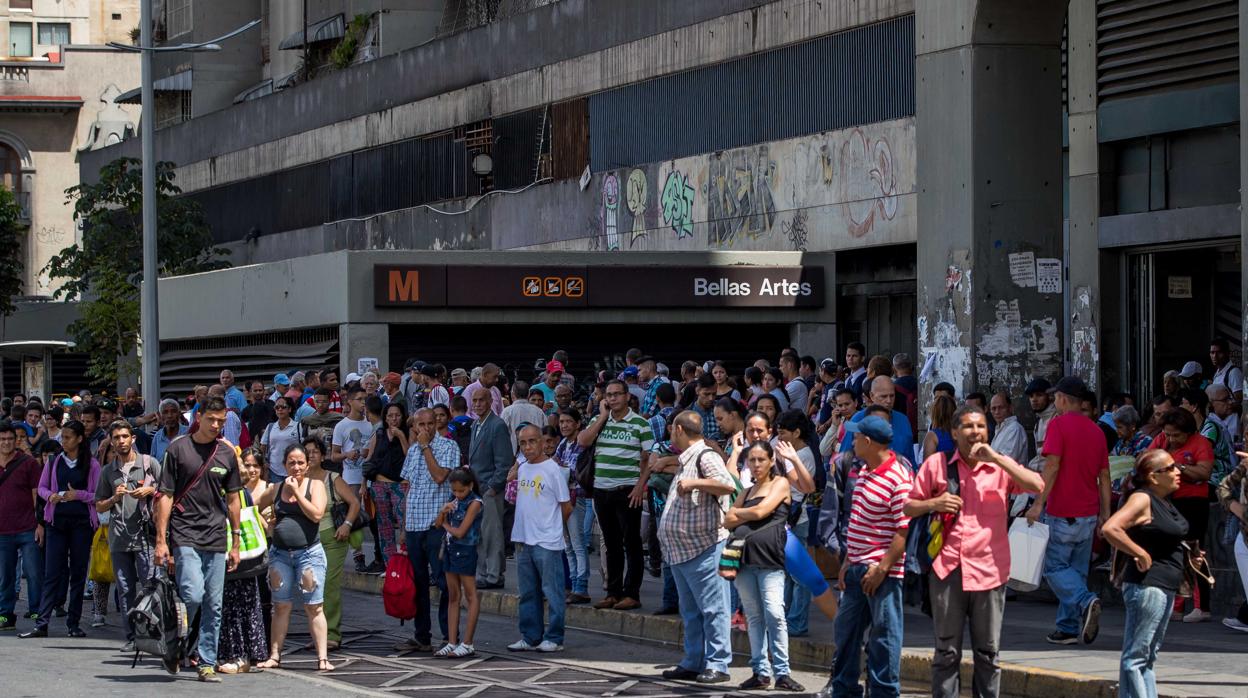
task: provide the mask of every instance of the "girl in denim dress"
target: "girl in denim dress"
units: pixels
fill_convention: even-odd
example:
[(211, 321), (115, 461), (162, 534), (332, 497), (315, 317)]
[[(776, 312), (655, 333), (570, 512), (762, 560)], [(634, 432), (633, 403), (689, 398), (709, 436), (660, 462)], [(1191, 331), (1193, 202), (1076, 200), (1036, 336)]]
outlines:
[[(455, 469), (449, 478), (454, 498), (443, 507), (434, 525), (447, 531), (443, 563), (449, 597), (448, 644), (434, 654), (441, 658), (462, 658), (476, 655), (473, 640), (480, 610), (476, 586), (477, 548), (480, 538), (482, 499), (477, 493), (477, 484), (473, 473), (466, 469)], [(461, 642), (459, 631), (459, 613), (461, 596), (467, 603), (466, 628)]]

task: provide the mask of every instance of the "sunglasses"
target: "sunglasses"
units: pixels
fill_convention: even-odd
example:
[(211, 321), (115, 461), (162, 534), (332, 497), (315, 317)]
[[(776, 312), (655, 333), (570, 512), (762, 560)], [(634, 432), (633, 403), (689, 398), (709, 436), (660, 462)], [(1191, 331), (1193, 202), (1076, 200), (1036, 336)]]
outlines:
[(1179, 465), (1176, 463), (1171, 463), (1170, 465), (1156, 469), (1151, 471), (1152, 474), (1159, 474), (1166, 473), (1179, 470)]

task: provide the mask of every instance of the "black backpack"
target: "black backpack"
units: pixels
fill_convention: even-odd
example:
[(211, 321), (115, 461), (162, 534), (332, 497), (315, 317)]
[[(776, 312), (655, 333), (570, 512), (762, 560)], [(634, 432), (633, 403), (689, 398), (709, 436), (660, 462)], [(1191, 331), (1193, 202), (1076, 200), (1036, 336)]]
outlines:
[(164, 669), (171, 674), (176, 674), (184, 656), (189, 627), (186, 607), (178, 595), (176, 583), (159, 570), (152, 578), (145, 582), (133, 608), (129, 610), (127, 617), (134, 629), (136, 652), (132, 668), (136, 665), (140, 654), (146, 653), (160, 658)]

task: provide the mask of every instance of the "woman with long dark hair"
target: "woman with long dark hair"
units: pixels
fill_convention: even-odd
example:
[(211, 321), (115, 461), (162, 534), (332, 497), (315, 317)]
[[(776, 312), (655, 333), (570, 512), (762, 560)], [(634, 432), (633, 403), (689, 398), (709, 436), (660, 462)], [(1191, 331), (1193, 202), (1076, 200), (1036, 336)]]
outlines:
[(74, 420), (65, 424), (61, 433), (61, 443), (64, 451), (48, 461), (43, 470), (38, 489), (38, 495), (47, 502), (42, 516), (45, 521), (44, 568), (40, 615), (33, 630), (20, 634), (21, 638), (46, 637), (54, 609), (67, 604), (66, 622), (69, 637), (81, 638), (87, 636), (81, 627), (83, 593), (90, 559), (93, 536), (98, 523), (98, 516), (93, 504), (101, 467), (91, 454), (83, 423)]
[(402, 466), (409, 446), (408, 434), (404, 427), (407, 422), (407, 411), (401, 402), (391, 402), (384, 407), (382, 424), (373, 435), (365, 448), (369, 463), (376, 464), (376, 474), (369, 474), (372, 479), (370, 489), (375, 505), (378, 534), (381, 540), (383, 555), (387, 560), (398, 551), (396, 532), (403, 533), (407, 485), (401, 481)]
[(1102, 529), (1103, 536), (1121, 554), (1128, 557), (1123, 568), (1114, 569), (1122, 578), (1122, 592), (1126, 613), (1120, 671), (1119, 695), (1124, 698), (1153, 697), (1157, 696), (1154, 665), (1170, 619), (1170, 610), (1184, 576), (1184, 540), (1189, 537), (1189, 523), (1172, 501), (1172, 496), (1181, 486), (1181, 469), (1169, 452), (1151, 449), (1138, 456), (1132, 482), (1136, 487), (1123, 506), (1107, 520)]
[[(257, 575), (241, 576), (227, 572), (223, 593), (222, 613), (218, 645), (218, 658), (222, 660), (216, 670), (226, 674), (245, 673), (256, 670), (255, 665), (269, 657), (266, 627), (263, 615), (263, 602)], [(241, 507), (252, 507), (269, 488), (267, 481), (268, 469), (264, 456), (258, 448), (253, 447), (244, 452), (239, 467), (243, 490), (238, 493)]]

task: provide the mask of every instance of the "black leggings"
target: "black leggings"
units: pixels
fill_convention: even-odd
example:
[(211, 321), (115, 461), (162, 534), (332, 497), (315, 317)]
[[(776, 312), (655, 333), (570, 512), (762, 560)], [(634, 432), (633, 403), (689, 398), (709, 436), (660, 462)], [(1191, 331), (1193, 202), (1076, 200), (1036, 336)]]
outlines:
[[(1185, 497), (1172, 499), (1174, 506), (1187, 520), (1189, 524), (1189, 533), (1186, 540), (1199, 542), (1201, 550), (1209, 551), (1209, 547), (1205, 541), (1207, 532), (1210, 512), (1210, 503), (1206, 497)], [(1211, 584), (1200, 575), (1195, 575), (1199, 610), (1209, 612), (1212, 593)]]

